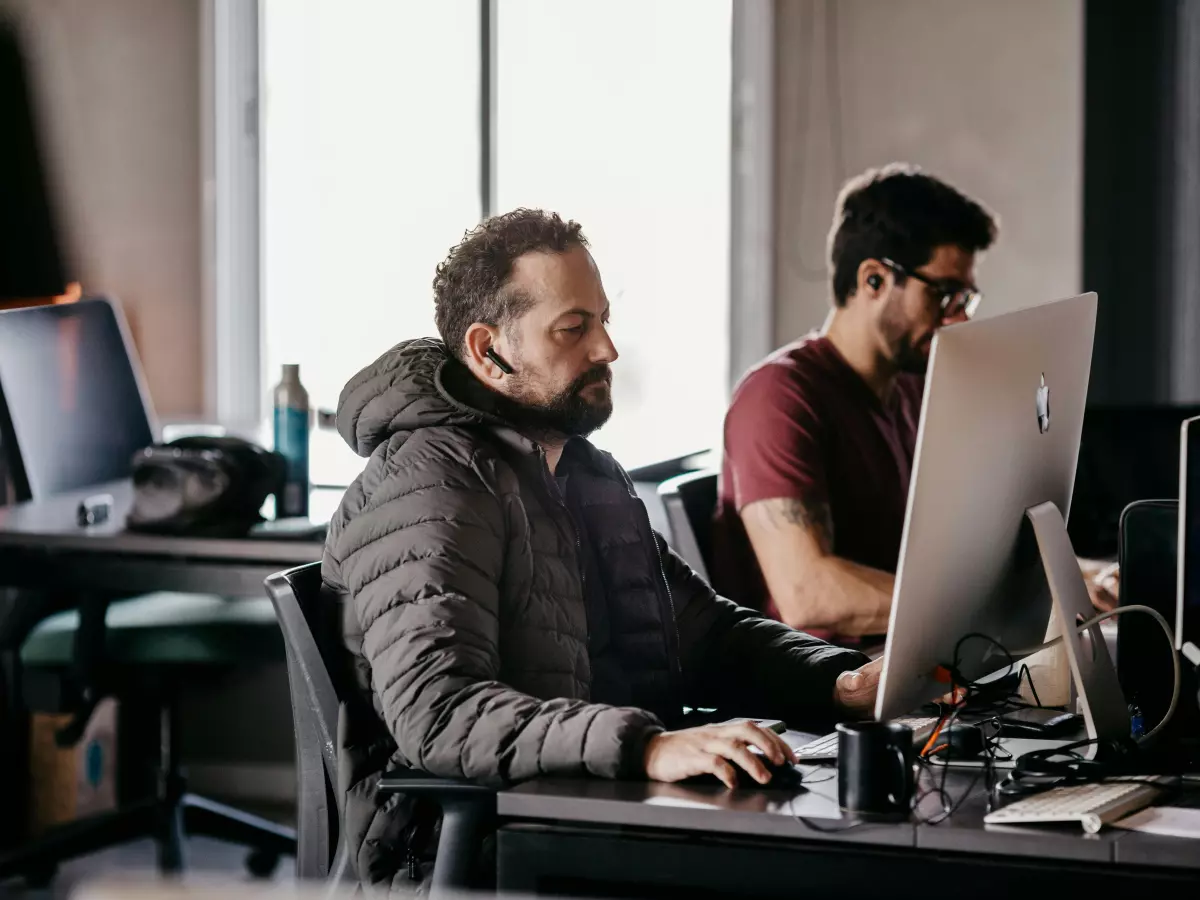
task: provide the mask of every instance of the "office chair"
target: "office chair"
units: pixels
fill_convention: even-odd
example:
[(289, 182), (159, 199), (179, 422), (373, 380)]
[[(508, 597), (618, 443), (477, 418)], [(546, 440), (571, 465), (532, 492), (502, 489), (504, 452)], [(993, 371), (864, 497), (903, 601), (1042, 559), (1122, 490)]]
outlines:
[(706, 449), (702, 449), (688, 454), (667, 459), (630, 469), (627, 473), (632, 481), (658, 484), (682, 474), (696, 471), (704, 467), (713, 451)]
[[(343, 684), (343, 648), (340, 642), (341, 607), (346, 598), (323, 584), (318, 562), (271, 575), (264, 582), (284, 637), (296, 737), (298, 785), (298, 823), (297, 876), (306, 879), (326, 879), (335, 884), (356, 883), (341, 830), (341, 796), (338, 790), (337, 727), (340, 706), (352, 697), (353, 685)], [(434, 777), (413, 769), (390, 771), (381, 778), (379, 791), (428, 797), (441, 805), (443, 818), (430, 889), (431, 898), (469, 887), (472, 871), (495, 812), (495, 791), (466, 780)]]
[(712, 521), (717, 502), (718, 473), (713, 470), (704, 470), (680, 475), (663, 482), (657, 490), (664, 504), (669, 528), (668, 543), (703, 579), (709, 580), (712, 544)]
[[(161, 735), (157, 782), (150, 797), (124, 805), (114, 813), (63, 825), (0, 854), (0, 878), (19, 873), (35, 884), (50, 881), (60, 861), (147, 835), (158, 841), (160, 868), (171, 873), (184, 867), (184, 833), (202, 834), (251, 846), (248, 866), (253, 874), (268, 875), (282, 855), (295, 854), (295, 831), (187, 793), (178, 758), (178, 693), (187, 680), (283, 658), (283, 646), (269, 601), (262, 597), (233, 601), (209, 595), (162, 593), (126, 598), (97, 593), (68, 597), (23, 590), (0, 626), (0, 693), (13, 727), (6, 727), (0, 778), (24, 770), (27, 745), (21, 710), (72, 713), (72, 721), (56, 735), (60, 747), (77, 742), (100, 699), (111, 694), (130, 707), (144, 703), (154, 710)], [(103, 299), (0, 313), (0, 447), (19, 502), (131, 475), (133, 452), (154, 440), (153, 414), (120, 307)], [(6, 844), (15, 844), (23, 802), (5, 810)], [(61, 366), (63, 348), (75, 350), (74, 366)]]
[[(0, 879), (23, 874), (31, 884), (48, 884), (62, 861), (148, 836), (157, 842), (159, 869), (165, 873), (178, 873), (185, 867), (185, 835), (203, 835), (251, 847), (247, 865), (253, 875), (269, 876), (281, 856), (295, 854), (295, 831), (188, 792), (180, 762), (178, 697), (183, 687), (244, 666), (248, 659), (261, 660), (284, 655), (272, 610), (204, 595), (158, 593), (116, 602), (108, 607), (103, 669), (105, 694), (117, 697), (123, 706), (149, 705), (156, 713), (159, 753), (153, 794), (127, 803), (123, 795), (117, 809), (56, 826), (0, 857)], [(70, 672), (81, 615), (74, 609), (47, 617), (35, 627), (20, 648), (20, 694), (26, 708), (49, 712), (71, 711), (90, 705)], [(132, 773), (127, 767), (118, 772), (119, 783)], [(130, 793), (126, 784), (120, 795)]]

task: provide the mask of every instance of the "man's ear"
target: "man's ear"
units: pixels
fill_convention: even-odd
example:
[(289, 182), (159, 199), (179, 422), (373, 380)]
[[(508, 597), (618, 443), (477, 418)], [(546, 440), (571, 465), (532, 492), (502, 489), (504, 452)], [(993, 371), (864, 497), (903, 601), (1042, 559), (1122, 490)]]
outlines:
[(496, 348), (500, 335), (499, 330), (493, 326), (476, 322), (469, 326), (464, 337), (464, 360), (471, 371), (483, 381), (497, 381), (503, 378), (505, 374), (497, 363), (488, 357), (488, 350)]
[(877, 259), (870, 258), (861, 262), (857, 270), (856, 289), (855, 293), (868, 299), (874, 300), (887, 295), (894, 280), (893, 272)]

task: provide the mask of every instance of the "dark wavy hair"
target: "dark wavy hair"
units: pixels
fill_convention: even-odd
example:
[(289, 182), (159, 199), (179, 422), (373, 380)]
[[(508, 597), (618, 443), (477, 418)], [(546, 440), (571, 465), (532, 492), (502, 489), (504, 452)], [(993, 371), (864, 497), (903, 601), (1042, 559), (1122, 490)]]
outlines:
[(828, 242), (830, 267), (835, 306), (844, 306), (856, 289), (858, 268), (864, 260), (886, 257), (911, 270), (929, 262), (938, 246), (955, 245), (972, 254), (988, 249), (998, 234), (998, 220), (981, 205), (940, 180), (907, 164), (892, 164), (881, 168), (869, 170), (847, 182), (840, 193)]
[(433, 283), (436, 325), (449, 350), (457, 357), (463, 357), (467, 329), (476, 322), (503, 328), (524, 314), (532, 306), (533, 298), (507, 284), (515, 259), (529, 252), (542, 251), (562, 253), (573, 247), (586, 247), (588, 243), (578, 223), (564, 220), (557, 214), (537, 209), (518, 208), (510, 212), (489, 218), (465, 234), (463, 240), (451, 248), (446, 258), (437, 268)]

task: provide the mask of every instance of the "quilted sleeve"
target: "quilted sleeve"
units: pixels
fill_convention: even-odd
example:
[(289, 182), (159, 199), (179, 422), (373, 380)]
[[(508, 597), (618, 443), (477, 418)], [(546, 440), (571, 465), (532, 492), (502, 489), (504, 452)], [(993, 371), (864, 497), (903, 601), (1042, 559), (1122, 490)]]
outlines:
[(505, 504), (514, 501), (495, 492), (474, 458), (407, 460), (383, 478), (360, 513), (344, 526), (336, 549), (338, 566), (363, 631), (363, 648), (384, 719), (405, 758), (429, 774), (502, 784), (545, 774), (589, 774), (606, 777), (641, 776), (644, 744), (662, 725), (648, 712), (564, 699), (540, 700), (499, 683), (498, 625), (506, 538)]
[(656, 535), (667, 578), (675, 598), (684, 672), (690, 674), (687, 685), (691, 704), (735, 710), (737, 715), (781, 718), (791, 726), (802, 729), (806, 723), (823, 722), (838, 715), (833, 702), (834, 681), (841, 672), (861, 666), (870, 660), (858, 651), (836, 647), (721, 597)]

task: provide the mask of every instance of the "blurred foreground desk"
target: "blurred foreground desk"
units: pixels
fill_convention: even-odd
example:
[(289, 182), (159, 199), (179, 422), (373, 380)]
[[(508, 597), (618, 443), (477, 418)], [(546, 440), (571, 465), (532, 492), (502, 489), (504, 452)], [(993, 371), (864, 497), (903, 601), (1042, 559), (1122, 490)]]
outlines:
[[(501, 889), (564, 895), (639, 897), (877, 897), (926, 899), (950, 891), (967, 899), (1031, 896), (1120, 896), (1120, 892), (1167, 888), (1193, 896), (1200, 885), (1200, 841), (1161, 837), (1110, 829), (1091, 837), (1077, 827), (984, 827), (985, 797), (980, 779), (954, 816), (939, 825), (917, 823), (940, 812), (939, 803), (930, 797), (911, 822), (865, 824), (840, 816), (835, 768), (807, 767), (809, 788), (797, 794), (787, 789), (727, 790), (719, 785), (672, 785), (592, 780), (536, 780), (498, 795), (501, 824), (497, 845)], [(974, 773), (951, 772), (946, 793), (956, 802), (971, 785)]]
[[(132, 502), (132, 484), (120, 481), (0, 509), (0, 587), (22, 587), (40, 590), (93, 591), (136, 595), (160, 590), (261, 598), (266, 575), (321, 558), (322, 542), (306, 540), (184, 538), (130, 533), (123, 526)], [(105, 523), (89, 527), (78, 526), (75, 513), (82, 499), (108, 493), (114, 498), (112, 512)], [(341, 490), (314, 491), (310, 505), (316, 518), (327, 518), (341, 498)]]

